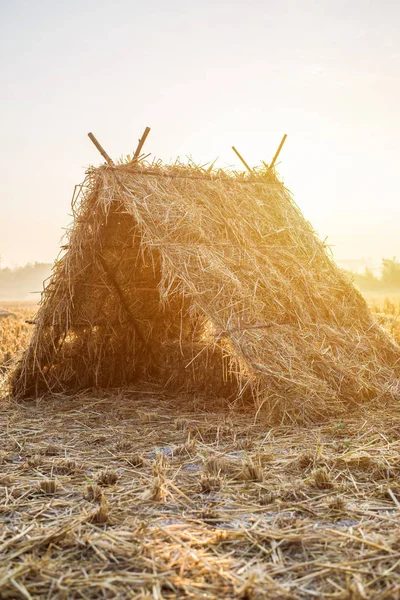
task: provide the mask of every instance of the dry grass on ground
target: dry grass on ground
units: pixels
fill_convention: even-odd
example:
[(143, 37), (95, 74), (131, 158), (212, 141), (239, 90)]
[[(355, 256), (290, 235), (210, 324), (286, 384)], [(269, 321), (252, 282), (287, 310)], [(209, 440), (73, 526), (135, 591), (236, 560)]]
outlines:
[(2, 404), (0, 415), (0, 428), (2, 441), (1, 472), (0, 594), (2, 598), (143, 598), (297, 598), (378, 599), (400, 597), (399, 479), (400, 471), (399, 413), (369, 414), (311, 428), (271, 428), (247, 414), (204, 406), (200, 400), (167, 397), (144, 391), (105, 397), (76, 397), (67, 401), (61, 398), (28, 404)]
[(33, 328), (31, 324), (25, 322), (32, 319), (37, 309), (37, 304), (33, 303), (14, 302), (0, 303), (0, 308), (8, 310), (16, 315), (14, 316), (0, 319), (0, 374), (2, 366), (5, 369), (11, 362), (11, 361), (27, 347)]

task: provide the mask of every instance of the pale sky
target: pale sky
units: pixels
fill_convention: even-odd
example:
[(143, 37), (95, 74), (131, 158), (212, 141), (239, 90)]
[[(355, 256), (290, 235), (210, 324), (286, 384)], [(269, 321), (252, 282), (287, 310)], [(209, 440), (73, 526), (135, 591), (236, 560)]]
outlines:
[(304, 213), (323, 239), (327, 237), (338, 259), (370, 257), (378, 262), (382, 256), (400, 258), (400, 193), (398, 187), (400, 148), (400, 6), (399, 0), (286, 0), (211, 2), (110, 0), (0, 0), (0, 64), (1, 86), (0, 145), (0, 253), (3, 265), (22, 264), (29, 261), (52, 261), (57, 254), (62, 228), (70, 223), (70, 202), (74, 184), (82, 181), (86, 166), (103, 162), (86, 135), (92, 130), (113, 158), (132, 152), (146, 124), (152, 128), (145, 150), (166, 161), (189, 154), (197, 161), (206, 162), (220, 156), (219, 165), (238, 166), (230, 147), (234, 144), (251, 165), (270, 160), (284, 132), (288, 134), (278, 170)]

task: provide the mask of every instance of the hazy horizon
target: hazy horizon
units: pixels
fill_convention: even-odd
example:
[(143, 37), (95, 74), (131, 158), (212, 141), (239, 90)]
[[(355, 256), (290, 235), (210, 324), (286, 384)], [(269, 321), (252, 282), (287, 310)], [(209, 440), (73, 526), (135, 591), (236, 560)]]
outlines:
[[(366, 257), (343, 259), (337, 259), (334, 257), (337, 264), (342, 268), (355, 273), (364, 273), (366, 268), (373, 271), (378, 276), (382, 269), (382, 265), (383, 259), (389, 258), (389, 260), (395, 258), (397, 263), (399, 262), (398, 257), (380, 257), (379, 259), (374, 259)], [(9, 269), (12, 271), (16, 271), (37, 265), (43, 265), (52, 267), (57, 257), (56, 256), (49, 260), (43, 261), (38, 261), (33, 258), (26, 262), (18, 264), (16, 263), (5, 263), (0, 255), (0, 272), (5, 269)]]
[(103, 162), (85, 134), (92, 130), (114, 159), (131, 152), (146, 124), (152, 128), (145, 150), (166, 161), (191, 154), (196, 162), (208, 162), (219, 156), (219, 166), (240, 167), (230, 147), (235, 144), (251, 165), (269, 162), (284, 132), (289, 134), (277, 170), (322, 239), (327, 238), (337, 260), (369, 258), (378, 263), (382, 257), (400, 256), (397, 228), (400, 211), (396, 182), (398, 146), (400, 85), (399, 3), (389, 1), (322, 1), (244, 2), (163, 3), (157, 0), (149, 7), (137, 2), (49, 2), (32, 3), (17, 0), (11, 4), (1, 0), (1, 72), (3, 84), (1, 123), (1, 185), (0, 252), (3, 266), (36, 261), (52, 262), (57, 255), (62, 231), (70, 222), (70, 202), (74, 185), (82, 181), (86, 166)]

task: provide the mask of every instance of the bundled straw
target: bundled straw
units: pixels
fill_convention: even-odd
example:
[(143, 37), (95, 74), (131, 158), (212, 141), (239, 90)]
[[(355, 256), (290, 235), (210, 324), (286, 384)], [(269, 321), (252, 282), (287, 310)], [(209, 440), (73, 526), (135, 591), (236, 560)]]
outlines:
[(325, 249), (272, 169), (250, 174), (207, 173), (196, 167), (127, 164), (90, 169), (74, 204), (75, 217), (65, 254), (56, 262), (51, 280), (45, 291), (32, 341), (11, 380), (15, 397), (30, 397), (49, 392), (70, 391), (94, 387), (124, 387), (139, 379), (155, 380), (174, 390), (201, 391), (235, 399), (252, 399), (278, 419), (316, 420), (341, 411), (349, 403), (357, 403), (378, 397), (387, 399), (396, 396), (400, 349), (374, 321), (361, 295), (331, 260)]

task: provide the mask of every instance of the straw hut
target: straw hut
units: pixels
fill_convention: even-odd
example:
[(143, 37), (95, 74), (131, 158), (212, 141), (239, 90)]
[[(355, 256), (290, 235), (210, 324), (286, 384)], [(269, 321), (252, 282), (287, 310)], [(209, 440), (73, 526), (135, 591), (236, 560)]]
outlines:
[(28, 398), (55, 392), (73, 392), (89, 388), (121, 388), (145, 381), (179, 393), (207, 393), (211, 404), (214, 396), (224, 396), (233, 401), (253, 402), (278, 419), (316, 420), (341, 411), (349, 406), (376, 398), (389, 399), (396, 394), (396, 379), (400, 373), (400, 349), (373, 319), (362, 296), (335, 263), (272, 168), (264, 167), (239, 174), (176, 164), (144, 163), (136, 153), (132, 161), (116, 166), (104, 152), (107, 162), (98, 168), (90, 168), (83, 183), (76, 188), (73, 200), (74, 220), (60, 258), (55, 263), (52, 276), (44, 292), (31, 342), (10, 381), (15, 398)]

